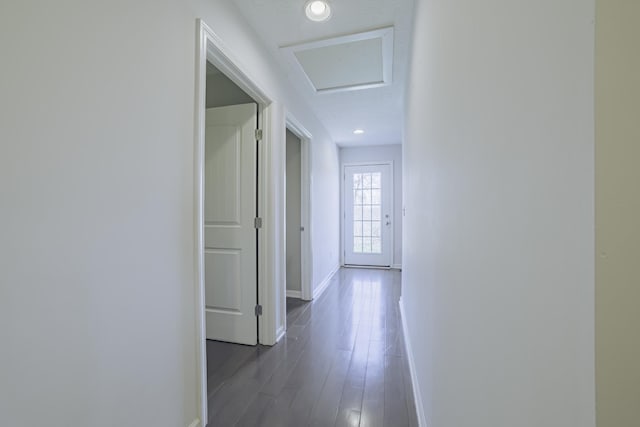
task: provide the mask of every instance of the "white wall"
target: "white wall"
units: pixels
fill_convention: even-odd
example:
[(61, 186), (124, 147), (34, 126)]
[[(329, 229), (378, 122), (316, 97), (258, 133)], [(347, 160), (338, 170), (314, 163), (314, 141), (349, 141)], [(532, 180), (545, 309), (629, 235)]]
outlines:
[(339, 241), (340, 237), (339, 220), (340, 209), (339, 192), (339, 156), (337, 147), (327, 141), (322, 143), (311, 140), (311, 189), (312, 255), (313, 259), (312, 276), (312, 295), (327, 278), (339, 267)]
[(594, 148), (593, 119), (594, 1), (575, 0), (508, 1), (424, 0), (417, 2), (404, 144), (404, 185), (406, 210), (403, 258), (403, 302), (421, 405), (428, 427), (594, 427)]
[(53, 426), (126, 426), (143, 425), (184, 426), (196, 417), (193, 228), (192, 189), (193, 183), (194, 25), (179, 1), (150, 2), (136, 1), (89, 2), (67, 1), (4, 2), (0, 9), (0, 49), (3, 53), (0, 106), (0, 272), (0, 379), (0, 425), (22, 427), (46, 424)]
[(353, 163), (380, 162), (393, 162), (393, 181), (394, 185), (393, 218), (394, 228), (393, 251), (393, 267), (401, 267), (402, 263), (402, 166), (402, 146), (398, 144), (394, 145), (375, 146), (357, 147), (344, 147), (340, 149), (340, 159), (341, 169), (344, 164)]
[[(188, 426), (197, 416), (194, 301), (194, 96), (196, 17), (203, 17), (247, 69), (255, 70), (253, 77), (276, 102), (274, 117), (282, 122), (282, 137), (274, 148), (280, 155), (274, 174), (284, 169), (284, 109), (291, 110), (313, 135), (314, 204), (332, 212), (317, 213), (313, 228), (316, 235), (314, 272), (321, 278), (337, 261), (338, 239), (337, 150), (325, 130), (289, 87), (286, 79), (265, 53), (259, 37), (247, 30), (231, 1), (117, 0), (106, 2), (64, 0), (55, 3), (37, 0), (30, 2), (4, 2), (0, 7), (0, 50), (4, 55), (0, 81), (0, 264), (0, 385), (0, 426)], [(283, 231), (283, 176), (274, 190), (278, 205), (271, 232)], [(278, 265), (273, 277), (282, 278), (282, 268)]]

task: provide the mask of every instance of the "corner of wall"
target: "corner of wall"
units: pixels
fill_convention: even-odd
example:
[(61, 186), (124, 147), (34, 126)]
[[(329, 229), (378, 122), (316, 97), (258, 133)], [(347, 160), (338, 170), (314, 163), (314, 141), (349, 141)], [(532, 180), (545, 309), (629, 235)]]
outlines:
[(313, 293), (313, 299), (319, 298), (324, 292), (328, 287), (331, 282), (331, 280), (336, 273), (337, 273), (340, 268), (340, 264), (336, 264), (335, 266), (329, 273), (318, 285), (319, 286), (314, 286)]

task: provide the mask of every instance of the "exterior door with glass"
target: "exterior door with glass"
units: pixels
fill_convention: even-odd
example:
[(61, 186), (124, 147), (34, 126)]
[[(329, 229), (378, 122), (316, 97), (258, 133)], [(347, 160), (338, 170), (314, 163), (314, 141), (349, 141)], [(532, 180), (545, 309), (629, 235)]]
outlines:
[(377, 266), (390, 267), (392, 262), (392, 201), (393, 197), (392, 182), (392, 169), (391, 164), (370, 164), (366, 165), (344, 165), (344, 240), (344, 265)]

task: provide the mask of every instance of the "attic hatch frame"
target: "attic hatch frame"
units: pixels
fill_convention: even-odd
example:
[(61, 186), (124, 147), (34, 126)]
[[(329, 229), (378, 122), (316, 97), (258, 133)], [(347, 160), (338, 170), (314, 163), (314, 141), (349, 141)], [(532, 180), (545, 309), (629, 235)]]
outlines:
[[(279, 48), (292, 66), (300, 71), (311, 88), (316, 94), (320, 94), (342, 92), (380, 87), (390, 85), (393, 80), (394, 31), (394, 26), (388, 26), (383, 28), (307, 42), (285, 45)], [(372, 82), (365, 82), (325, 88), (317, 88), (313, 81), (296, 55), (298, 53), (323, 48), (344, 46), (352, 43), (366, 41), (376, 40), (381, 39), (381, 69), (382, 78), (380, 81)]]

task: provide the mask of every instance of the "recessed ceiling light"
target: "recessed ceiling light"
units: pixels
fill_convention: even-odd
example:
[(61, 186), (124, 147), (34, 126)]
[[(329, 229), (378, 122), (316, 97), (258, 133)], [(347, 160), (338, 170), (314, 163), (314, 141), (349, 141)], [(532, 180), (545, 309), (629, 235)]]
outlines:
[(319, 0), (312, 0), (306, 3), (305, 12), (308, 19), (318, 22), (327, 20), (331, 15), (331, 10), (328, 2)]
[(360, 129), (356, 129), (352, 132), (357, 135), (365, 133), (364, 132), (364, 130)]

